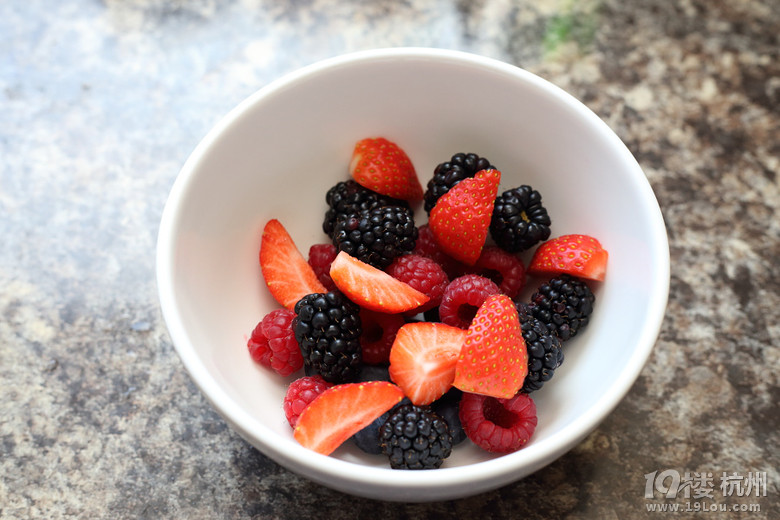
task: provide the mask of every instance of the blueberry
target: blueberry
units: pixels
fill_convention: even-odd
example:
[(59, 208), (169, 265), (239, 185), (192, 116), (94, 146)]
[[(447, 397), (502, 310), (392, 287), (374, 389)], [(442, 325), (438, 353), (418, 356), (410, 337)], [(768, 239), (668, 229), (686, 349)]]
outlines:
[(458, 388), (451, 388), (445, 395), (431, 405), (432, 410), (445, 420), (449, 427), (453, 446), (458, 444), (466, 439), (466, 435), (462, 427), (459, 416), (459, 406), (462, 393)]
[[(352, 438), (358, 448), (367, 453), (378, 455), (383, 453), (379, 442), (379, 431), (381, 427), (385, 422), (392, 411), (386, 412), (367, 426), (352, 436)], [(408, 398), (403, 398), (396, 406), (411, 403)], [(369, 368), (364, 366), (364, 369)]]

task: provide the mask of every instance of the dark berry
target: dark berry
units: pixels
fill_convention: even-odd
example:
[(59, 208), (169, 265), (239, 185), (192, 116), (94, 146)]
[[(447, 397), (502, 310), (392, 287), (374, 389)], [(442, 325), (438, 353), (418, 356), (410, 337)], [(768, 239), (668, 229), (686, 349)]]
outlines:
[(477, 445), (488, 451), (498, 453), (507, 453), (519, 450), (526, 444), (536, 429), (537, 421), (536, 407), (533, 401), (527, 394), (519, 393), (509, 399), (503, 399), (471, 393), (464, 393), (460, 402), (460, 420), (468, 438)]
[(363, 332), (360, 338), (363, 362), (370, 365), (383, 364), (389, 362), (389, 354), (397, 332), (405, 323), (404, 317), (399, 314), (391, 314), (381, 313), (361, 308), (360, 313)]
[(358, 377), (354, 382), (387, 381), (391, 381), (389, 373), (389, 367), (386, 365), (366, 365), (362, 368)]
[(250, 355), (254, 361), (273, 370), (283, 376), (287, 376), (300, 369), (304, 363), (294, 334), (292, 324), (296, 314), (286, 309), (277, 309), (266, 315), (257, 325), (253, 331), (247, 343)]
[(442, 323), (464, 329), (468, 328), (481, 305), (488, 296), (500, 293), (499, 287), (490, 279), (474, 274), (467, 274), (452, 280), (445, 289), (439, 309), (439, 316)]
[(523, 337), (525, 341), (528, 357), (528, 373), (520, 390), (525, 393), (530, 393), (541, 388), (545, 382), (552, 378), (555, 370), (563, 363), (564, 355), (561, 346), (561, 341), (556, 334), (550, 332), (546, 325), (520, 308), (518, 313)]
[(352, 439), (358, 447), (363, 451), (370, 454), (377, 455), (382, 454), (382, 448), (380, 444), (379, 431), (389, 416), (399, 406), (407, 405), (412, 403), (408, 398), (404, 398), (400, 403), (390, 410), (384, 413), (370, 424), (353, 435)]
[(449, 278), (440, 265), (430, 258), (415, 254), (408, 254), (396, 258), (386, 271), (393, 277), (411, 286), (429, 297), (428, 302), (408, 314), (417, 314), (438, 306), (441, 301), (444, 291), (449, 282)]
[(414, 249), (418, 234), (411, 210), (402, 206), (383, 206), (348, 215), (336, 223), (333, 236), (333, 243), (337, 248), (362, 261), (383, 270), (397, 257), (410, 252)]
[(287, 419), (290, 426), (294, 428), (300, 415), (307, 406), (317, 397), (328, 388), (333, 386), (318, 375), (316, 376), (305, 376), (295, 380), (289, 385), (283, 401), (283, 408)]
[(429, 214), (440, 197), (449, 191), (451, 188), (464, 179), (474, 177), (477, 172), (487, 169), (495, 169), (486, 158), (483, 158), (473, 153), (457, 153), (448, 161), (437, 165), (424, 193), (424, 209)]
[(362, 333), (362, 329), (358, 306), (337, 292), (311, 294), (304, 297), (295, 304), (296, 317), (293, 323), (295, 335), (309, 375), (320, 374), (327, 382), (338, 383), (350, 382), (356, 378), (361, 368), (361, 351), (359, 339)]
[(408, 207), (408, 202), (380, 194), (362, 186), (355, 181), (351, 179), (336, 184), (326, 193), (326, 200), (328, 207), (323, 224), (323, 231), (332, 238), (336, 222), (347, 215), (382, 206), (401, 206)]
[(551, 221), (546, 210), (542, 204), (540, 193), (527, 185), (523, 185), (504, 192), (497, 197), (494, 206), (490, 227), (491, 235), (497, 245), (508, 252), (517, 252), (524, 251), (536, 244), (549, 238)]
[(585, 282), (567, 274), (562, 274), (541, 285), (537, 291), (533, 294), (527, 307), (528, 312), (543, 323), (564, 342), (574, 336), (588, 324), (596, 297)]
[(467, 438), (465, 432), (462, 427), (459, 416), (459, 405), (463, 392), (458, 389), (453, 387), (443, 396), (431, 404), (431, 409), (447, 422), (452, 439), (453, 446), (457, 445)]
[(452, 440), (447, 423), (439, 416), (428, 409), (409, 404), (396, 407), (392, 412), (379, 430), (379, 438), (382, 452), (389, 457), (391, 468), (396, 469), (434, 469), (440, 467), (444, 460), (451, 454), (452, 446)]
[(525, 285), (526, 279), (526, 273), (523, 263), (514, 255), (496, 246), (485, 246), (473, 267), (469, 269), (469, 272), (491, 279), (495, 284), (499, 286), (500, 291), (513, 299), (521, 292)]

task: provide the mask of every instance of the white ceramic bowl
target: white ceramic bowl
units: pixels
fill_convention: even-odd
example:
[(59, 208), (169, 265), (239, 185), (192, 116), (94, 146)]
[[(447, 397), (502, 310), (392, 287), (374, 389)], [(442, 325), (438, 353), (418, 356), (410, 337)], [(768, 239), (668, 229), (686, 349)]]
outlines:
[[(177, 178), (164, 211), (159, 234), (157, 272), (162, 311), (174, 344), (190, 376), (217, 410), (242, 437), (278, 463), (314, 481), (351, 494), (394, 501), (429, 501), (457, 498), (493, 489), (521, 478), (547, 465), (577, 444), (611, 412), (633, 384), (655, 344), (665, 310), (669, 284), (669, 254), (665, 228), (656, 199), (640, 167), (619, 138), (590, 110), (559, 88), (522, 69), (487, 58), (453, 51), (409, 48), (366, 51), (326, 60), (288, 75), (259, 90), (230, 112), (199, 144)], [(496, 457), (465, 441), (437, 471), (392, 471), (383, 456), (366, 456), (348, 442), (327, 458), (303, 448), (293, 438), (281, 406), (288, 381), (251, 362), (245, 339), (259, 320), (277, 306), (263, 285), (258, 264), (261, 230), (267, 219), (278, 218), (291, 234), (305, 256), (311, 244), (326, 241), (321, 226), (327, 188), (348, 177), (347, 168), (354, 142), (367, 136), (384, 136), (398, 143), (410, 156), (424, 185), (436, 165), (460, 150), (488, 157), (503, 172), (501, 190), (528, 183), (540, 191), (553, 222), (552, 234), (584, 233), (596, 236), (610, 253), (607, 280), (596, 287), (596, 308), (588, 327), (565, 345), (565, 362), (542, 390), (533, 394), (539, 413), (538, 427), (528, 446), (515, 453)], [(424, 210), (416, 213), (423, 223)]]

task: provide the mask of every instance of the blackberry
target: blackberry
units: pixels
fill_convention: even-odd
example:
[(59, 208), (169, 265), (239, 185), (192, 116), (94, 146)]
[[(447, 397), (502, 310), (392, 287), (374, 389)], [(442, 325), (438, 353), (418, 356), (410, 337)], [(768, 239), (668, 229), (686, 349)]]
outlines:
[(326, 201), (328, 206), (322, 226), (325, 233), (332, 238), (335, 225), (338, 220), (350, 214), (383, 206), (396, 206), (409, 207), (408, 202), (380, 194), (362, 186), (352, 179), (335, 184), (326, 194)]
[(581, 280), (566, 274), (562, 274), (541, 285), (539, 289), (532, 295), (530, 303), (527, 307), (528, 312), (547, 326), (549, 330), (557, 335), (561, 341), (565, 341), (576, 335), (578, 331), (586, 326), (592, 313), (595, 296), (587, 285)]
[(490, 227), (491, 236), (499, 247), (511, 253), (527, 250), (534, 245), (549, 238), (551, 221), (547, 211), (542, 204), (541, 194), (528, 185), (523, 185), (504, 192), (497, 197), (494, 206)]
[(423, 408), (409, 404), (395, 407), (379, 431), (379, 440), (383, 453), (389, 457), (391, 468), (396, 469), (434, 469), (440, 467), (443, 461), (450, 455), (452, 448), (452, 438), (446, 421), (428, 408)]
[(437, 165), (434, 171), (433, 176), (427, 185), (426, 191), (424, 195), (424, 209), (429, 214), (440, 197), (450, 190), (454, 185), (467, 178), (473, 177), (477, 172), (487, 169), (495, 169), (486, 158), (483, 158), (473, 153), (457, 153), (448, 161)]
[(530, 393), (541, 388), (545, 382), (552, 378), (555, 370), (562, 364), (564, 356), (561, 346), (561, 341), (556, 334), (550, 332), (547, 326), (532, 315), (524, 313), (522, 308), (519, 308), (519, 317), (523, 337), (525, 341), (528, 355), (528, 373), (521, 390), (525, 393)]
[(337, 292), (309, 294), (297, 302), (294, 309), (296, 316), (293, 322), (294, 333), (303, 357), (307, 375), (320, 374), (324, 380), (333, 383), (345, 383), (356, 379), (359, 374), (362, 362), (361, 349), (359, 339), (362, 333), (361, 321), (359, 315), (359, 307)]
[(333, 243), (339, 249), (362, 261), (381, 269), (388, 267), (397, 256), (413, 251), (418, 234), (411, 210), (402, 206), (382, 206), (349, 215), (337, 221), (334, 228)]

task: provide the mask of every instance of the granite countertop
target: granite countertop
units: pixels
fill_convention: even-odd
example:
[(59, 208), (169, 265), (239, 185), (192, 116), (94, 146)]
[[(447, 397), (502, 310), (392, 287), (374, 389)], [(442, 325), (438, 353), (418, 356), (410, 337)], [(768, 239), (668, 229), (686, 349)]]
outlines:
[[(0, 311), (0, 518), (281, 518), (659, 518), (666, 515), (646, 511), (650, 504), (679, 504), (675, 518), (700, 518), (695, 509), (723, 503), (730, 510), (711, 517), (763, 519), (778, 518), (779, 446), (780, 242), (780, 8), (776, 0), (714, 1), (612, 0), (511, 2), (496, 0), (335, 1), (199, 0), (33, 0), (0, 2)], [(668, 312), (654, 351), (629, 395), (592, 434), (566, 455), (531, 476), (498, 490), (457, 501), (425, 504), (395, 504), (350, 497), (312, 483), (276, 465), (233, 433), (195, 388), (174, 351), (159, 310), (154, 274), (156, 233), (167, 194), (184, 160), (211, 126), (239, 101), (280, 75), (320, 59), (355, 50), (409, 45), (465, 50), (517, 64), (557, 84), (587, 104), (615, 130), (639, 160), (659, 200), (670, 237), (672, 272)], [(690, 496), (644, 498), (651, 473), (688, 477)]]

